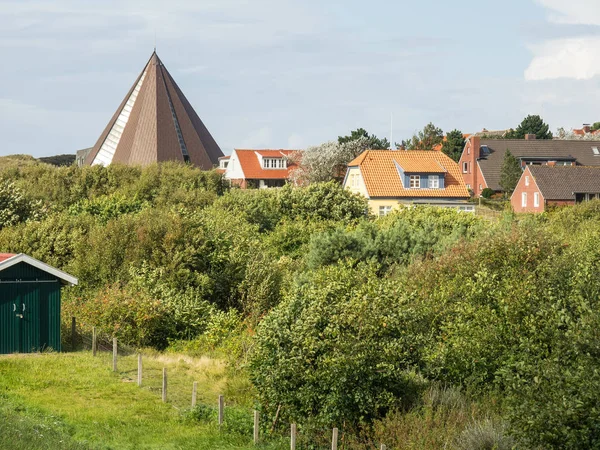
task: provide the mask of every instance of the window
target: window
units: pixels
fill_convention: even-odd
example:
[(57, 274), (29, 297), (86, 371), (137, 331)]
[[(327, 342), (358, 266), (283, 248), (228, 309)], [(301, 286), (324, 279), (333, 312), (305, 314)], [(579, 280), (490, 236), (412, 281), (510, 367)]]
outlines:
[(522, 207), (526, 207), (527, 205), (527, 193), (523, 192), (522, 195)]
[(392, 210), (392, 206), (386, 205), (388, 206), (380, 206), (379, 209), (379, 216), (385, 216), (391, 212)]
[(428, 187), (434, 189), (438, 189), (439, 187), (439, 179), (438, 175), (429, 175), (428, 180)]
[(592, 151), (594, 156), (600, 156), (600, 151), (598, 147), (592, 147)]
[(482, 191), (483, 189), (482, 184), (479, 184), (479, 191)]
[(529, 176), (526, 176), (525, 179), (525, 186), (529, 186)]
[(539, 194), (540, 193), (536, 192), (534, 194), (534, 207), (539, 207)]
[(468, 173), (468, 162), (464, 162), (463, 165), (463, 173)]
[(470, 144), (467, 148), (467, 154), (470, 154), (471, 150)]
[(266, 169), (283, 169), (287, 168), (287, 161), (283, 158), (263, 158), (263, 168)]
[(470, 184), (466, 184), (467, 189), (471, 190), (469, 189), (471, 189), (471, 185)]
[(352, 188), (358, 188), (360, 184), (360, 175), (358, 174), (354, 174), (350, 175), (350, 183)]
[(410, 175), (410, 188), (420, 188), (420, 175)]

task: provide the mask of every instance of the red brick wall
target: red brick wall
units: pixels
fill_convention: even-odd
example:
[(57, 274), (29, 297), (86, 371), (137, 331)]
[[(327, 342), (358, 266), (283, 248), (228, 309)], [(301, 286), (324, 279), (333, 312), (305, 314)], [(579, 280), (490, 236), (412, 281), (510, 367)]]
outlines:
[[(475, 196), (480, 196), (482, 190), (486, 188), (487, 186), (477, 163), (477, 159), (480, 155), (480, 138), (476, 136), (473, 136), (468, 139), (460, 159), (459, 162), (460, 171), (463, 176), (465, 184), (473, 191)], [(466, 162), (467, 168), (466, 174), (464, 171), (464, 166)], [(480, 184), (482, 185), (482, 189), (478, 189)]]
[[(528, 167), (524, 171), (519, 181), (511, 198), (511, 204), (514, 211), (520, 213), (526, 212), (531, 213), (536, 213), (543, 212), (545, 207), (545, 201)], [(527, 206), (523, 207), (522, 204), (522, 193), (527, 193)], [(539, 206), (535, 207), (534, 204), (534, 198), (536, 191), (539, 195)], [(530, 185), (526, 186), (526, 182), (528, 176)]]

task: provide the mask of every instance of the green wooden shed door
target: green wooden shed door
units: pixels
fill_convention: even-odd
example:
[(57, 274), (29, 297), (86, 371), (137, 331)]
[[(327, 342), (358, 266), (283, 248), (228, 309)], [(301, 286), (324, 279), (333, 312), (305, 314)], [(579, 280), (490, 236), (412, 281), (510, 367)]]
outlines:
[(24, 282), (20, 283), (2, 283), (2, 294), (0, 298), (0, 353), (24, 353), (40, 351), (50, 347), (60, 351), (60, 305), (59, 294), (56, 295), (58, 283), (49, 283)]

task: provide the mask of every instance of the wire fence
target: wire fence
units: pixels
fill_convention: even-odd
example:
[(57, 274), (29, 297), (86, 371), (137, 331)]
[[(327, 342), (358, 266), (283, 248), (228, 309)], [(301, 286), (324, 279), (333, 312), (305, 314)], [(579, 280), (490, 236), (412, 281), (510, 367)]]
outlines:
[[(185, 356), (143, 352), (136, 348), (128, 345), (95, 327), (90, 331), (81, 327), (73, 317), (70, 328), (63, 332), (63, 352), (89, 351), (100, 361), (119, 376), (122, 382), (135, 383), (142, 389), (156, 395), (181, 413), (194, 419), (215, 424), (226, 433), (230, 430), (239, 434), (244, 434), (256, 444), (280, 444), (293, 450), (328, 448), (335, 450), (344, 448), (345, 437), (351, 437), (337, 429), (316, 429), (311, 427), (310, 437), (303, 433), (302, 424), (290, 424), (286, 433), (281, 430), (285, 426), (277, 421), (278, 414), (273, 422), (268, 422), (262, 418), (260, 412), (229, 401), (222, 393), (225, 386), (225, 381), (220, 363), (208, 358), (204, 360)], [(378, 444), (369, 448), (386, 450), (386, 445)]]

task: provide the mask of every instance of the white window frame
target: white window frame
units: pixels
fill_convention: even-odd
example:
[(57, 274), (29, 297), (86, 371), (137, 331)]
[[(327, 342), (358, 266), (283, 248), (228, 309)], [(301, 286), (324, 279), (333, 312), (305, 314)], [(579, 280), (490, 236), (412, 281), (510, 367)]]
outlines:
[(534, 207), (539, 207), (539, 192), (535, 192), (534, 195)]
[(420, 175), (409, 175), (409, 187), (412, 189), (419, 189), (420, 187)]
[(379, 216), (382, 217), (388, 215), (392, 210), (392, 206), (390, 205), (381, 205), (383, 206), (379, 206)]
[(521, 197), (521, 206), (523, 207), (527, 207), (527, 193), (525, 192), (523, 192)]
[(463, 173), (468, 173), (468, 162), (463, 162)]
[(529, 186), (530, 181), (529, 180), (529, 176), (525, 176), (525, 186)]
[(286, 169), (287, 167), (287, 162), (285, 158), (263, 157), (263, 161), (262, 168), (265, 169)]
[(438, 189), (440, 188), (439, 184), (439, 176), (437, 175), (429, 175), (428, 178), (428, 188), (433, 189)]

